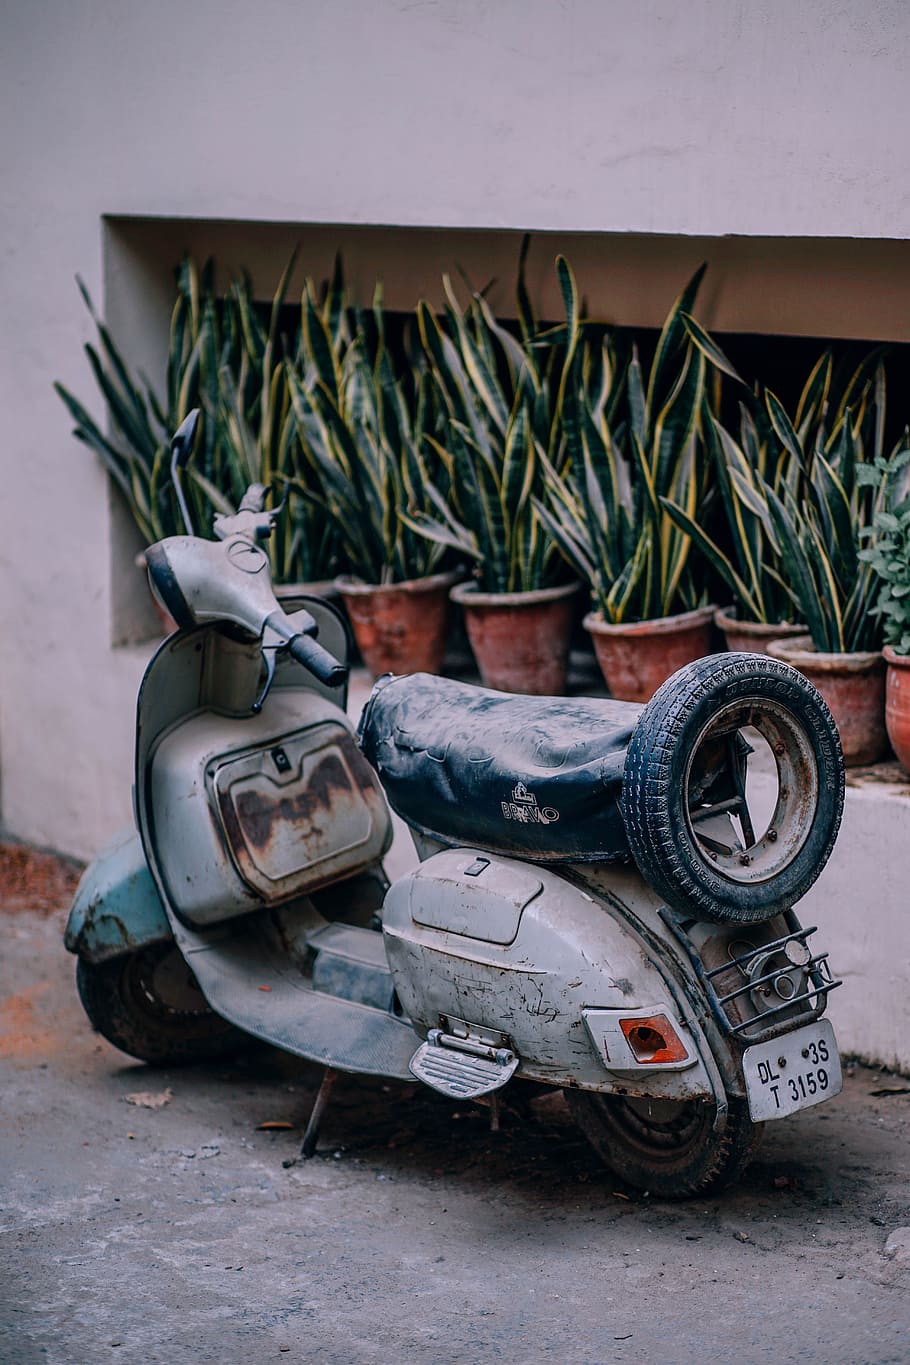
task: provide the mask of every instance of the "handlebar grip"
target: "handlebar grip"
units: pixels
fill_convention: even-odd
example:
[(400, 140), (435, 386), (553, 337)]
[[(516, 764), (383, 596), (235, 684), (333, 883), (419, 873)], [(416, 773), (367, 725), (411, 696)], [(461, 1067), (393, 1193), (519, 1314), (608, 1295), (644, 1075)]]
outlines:
[(289, 643), (288, 651), (291, 656), (305, 667), (321, 682), (331, 687), (341, 686), (348, 678), (348, 667), (337, 660), (333, 655), (310, 636), (298, 633)]

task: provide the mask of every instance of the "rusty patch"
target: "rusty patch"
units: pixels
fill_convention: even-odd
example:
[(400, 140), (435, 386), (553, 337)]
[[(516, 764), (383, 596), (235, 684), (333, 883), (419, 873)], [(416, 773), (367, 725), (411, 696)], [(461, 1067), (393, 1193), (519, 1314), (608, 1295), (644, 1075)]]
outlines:
[(311, 769), (305, 786), (284, 794), (276, 801), (255, 790), (247, 790), (238, 794), (235, 804), (237, 817), (246, 841), (260, 850), (267, 848), (271, 841), (275, 825), (313, 825), (320, 812), (331, 814), (338, 792), (349, 798), (352, 790), (349, 776), (338, 755), (330, 752)]

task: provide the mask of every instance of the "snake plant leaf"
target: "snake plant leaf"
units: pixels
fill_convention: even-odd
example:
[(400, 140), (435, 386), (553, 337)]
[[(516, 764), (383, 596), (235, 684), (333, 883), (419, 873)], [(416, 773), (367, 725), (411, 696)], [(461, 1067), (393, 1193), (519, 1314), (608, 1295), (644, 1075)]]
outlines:
[(817, 505), (825, 532), (825, 543), (830, 549), (830, 561), (832, 570), (840, 584), (846, 587), (855, 579), (858, 566), (856, 536), (851, 506), (843, 485), (822, 454), (818, 454), (813, 462), (812, 481), (818, 494)]
[(768, 414), (773, 428), (781, 443), (789, 453), (799, 468), (804, 469), (806, 462), (802, 446), (781, 402), (772, 391), (767, 390), (765, 397)]
[(338, 349), (342, 342), (345, 323), (345, 295), (343, 261), (341, 253), (337, 252), (334, 258), (332, 275), (328, 286), (325, 307), (325, 317), (328, 330), (334, 349)]
[(654, 451), (653, 476), (656, 487), (662, 489), (668, 488), (674, 479), (676, 467), (696, 438), (699, 430), (705, 390), (705, 359), (697, 349), (690, 347), (681, 371), (663, 409), (654, 424), (653, 441)]
[[(619, 528), (622, 516), (619, 467), (620, 457), (610, 438), (609, 427), (605, 426), (602, 433), (586, 403), (583, 407), (585, 422), (583, 439), (584, 449), (584, 474), (590, 502), (597, 504), (605, 541), (612, 550), (617, 538), (615, 533)], [(611, 529), (614, 535), (604, 534)]]
[(677, 526), (694, 541), (703, 556), (729, 587), (746, 609), (751, 619), (761, 619), (761, 605), (754, 598), (750, 589), (741, 577), (730, 560), (689, 513), (668, 498), (661, 496), (661, 503)]
[(402, 521), (420, 537), (431, 540), (442, 547), (454, 550), (482, 563), (483, 554), (474, 535), (462, 527), (453, 529), (423, 512), (408, 513), (403, 511), (400, 515)]
[(94, 347), (86, 344), (85, 351), (97, 385), (104, 398), (113, 421), (127, 442), (147, 467), (150, 463), (158, 443), (146, 422), (137, 421), (133, 407), (125, 401), (118, 386), (111, 378)]
[[(868, 397), (871, 389), (874, 395), (874, 403), (878, 414), (884, 413), (884, 404), (882, 400), (885, 381), (883, 359), (889, 348), (885, 346), (878, 346), (865, 355), (852, 371), (846, 381), (840, 385), (840, 395), (833, 414), (834, 423), (838, 422), (848, 408), (858, 409), (864, 397)], [(879, 457), (883, 455), (883, 450), (876, 439), (872, 457)]]
[(324, 318), (317, 307), (313, 294), (312, 282), (308, 281), (303, 294), (303, 331), (309, 356), (313, 363), (319, 383), (324, 389), (337, 410), (340, 393), (340, 380), (330, 334)]
[(444, 275), (443, 282), (452, 304), (449, 315), (458, 337), (460, 354), (466, 371), (474, 390), (498, 432), (504, 435), (509, 416), (508, 409), (499, 386), (495, 380), (480, 349), (475, 343), (464, 321), (463, 314), (457, 310), (448, 277)]
[(769, 511), (781, 549), (781, 557), (785, 572), (791, 583), (800, 612), (818, 650), (840, 652), (844, 647), (839, 613), (833, 630), (825, 593), (820, 590), (808, 553), (808, 544), (817, 549), (815, 538), (809, 535), (809, 523), (801, 522), (801, 536), (790, 512), (773, 491), (768, 489)]
[(661, 331), (651, 369), (647, 395), (647, 409), (652, 414), (662, 406), (676, 379), (675, 360), (688, 338), (682, 315), (691, 315), (697, 293), (707, 268), (707, 263), (703, 263), (696, 271), (672, 306)]
[(491, 336), (495, 337), (500, 346), (508, 364), (512, 383), (517, 386), (523, 373), (536, 393), (540, 390), (540, 382), (535, 369), (529, 362), (529, 358), (525, 350), (512, 334), (498, 323), (487, 301), (478, 294), (476, 302), (485, 326)]
[(530, 246), (530, 234), (525, 233), (520, 246), (517, 276), (517, 309), (522, 338), (527, 348), (536, 335), (537, 325), (526, 284), (526, 270), (527, 258)]
[(506, 522), (514, 525), (518, 523), (529, 498), (535, 477), (535, 454), (526, 407), (520, 400), (510, 417), (505, 439), (502, 472), (500, 482), (500, 499), (503, 516)]
[(606, 620), (616, 623), (629, 619), (631, 602), (640, 582), (650, 577), (649, 566), (652, 555), (651, 528), (647, 527), (638, 542), (634, 554), (612, 586), (601, 601), (601, 609)]
[(732, 363), (714, 340), (688, 312), (682, 311), (679, 317), (689, 338), (708, 363), (721, 373), (725, 374), (743, 387), (747, 387)]
[(830, 348), (823, 351), (810, 373), (799, 399), (797, 406), (794, 425), (801, 445), (807, 440), (810, 430), (818, 425), (827, 407), (830, 392), (833, 369), (833, 358)]
[(544, 528), (561, 550), (565, 557), (588, 583), (594, 584), (598, 577), (598, 571), (593, 558), (588, 555), (586, 544), (576, 535), (577, 516), (567, 515), (535, 497), (533, 503), (538, 519)]
[(470, 386), (461, 361), (455, 346), (442, 330), (434, 312), (423, 300), (418, 305), (418, 322), (421, 339), (433, 366), (434, 375), (451, 417), (470, 428), (475, 441), (482, 446), (486, 443), (486, 436), (470, 398)]
[(245, 281), (238, 281), (232, 286), (231, 293), (235, 304), (243, 342), (248, 354), (258, 368), (260, 364), (266, 348), (268, 337), (257, 316), (252, 304), (249, 283)]
[(631, 435), (636, 438), (643, 448), (648, 442), (648, 411), (637, 347), (633, 347), (633, 352), (628, 371), (628, 389)]

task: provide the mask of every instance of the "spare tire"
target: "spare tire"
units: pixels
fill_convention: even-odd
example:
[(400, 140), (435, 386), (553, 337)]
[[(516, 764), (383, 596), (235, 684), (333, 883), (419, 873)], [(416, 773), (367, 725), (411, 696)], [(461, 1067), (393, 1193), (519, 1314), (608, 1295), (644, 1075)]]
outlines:
[[(729, 653), (705, 657), (671, 675), (644, 708), (627, 751), (621, 804), (626, 833), (639, 871), (671, 907), (688, 916), (722, 922), (755, 923), (789, 908), (809, 890), (830, 857), (841, 820), (844, 797), (844, 767), (838, 731), (826, 703), (807, 678), (790, 666), (761, 654)], [(757, 821), (746, 786), (748, 759), (755, 752), (756, 730), (765, 750), (764, 819)], [(778, 791), (772, 793), (775, 767)]]

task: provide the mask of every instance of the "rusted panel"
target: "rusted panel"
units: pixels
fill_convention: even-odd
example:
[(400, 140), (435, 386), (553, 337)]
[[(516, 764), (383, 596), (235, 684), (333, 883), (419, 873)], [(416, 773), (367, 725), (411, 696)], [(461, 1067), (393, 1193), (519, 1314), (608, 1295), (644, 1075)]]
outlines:
[[(335, 806), (349, 803), (352, 794), (349, 776), (337, 753), (330, 752), (308, 771), (307, 785), (271, 800), (269, 793), (258, 790), (247, 790), (239, 794), (236, 801), (236, 822), (244, 842), (252, 845), (260, 852), (266, 854), (277, 832), (284, 832), (288, 826), (298, 827), (303, 838), (311, 831), (322, 829), (316, 824), (320, 813), (332, 820)], [(223, 814), (232, 804), (229, 793), (219, 793), (219, 804)]]
[(387, 834), (387, 817), (383, 798), (374, 775), (343, 728), (325, 725), (318, 732), (295, 735), (219, 766), (212, 775), (211, 790), (227, 849), (245, 882), (269, 902), (305, 892), (331, 879), (354, 874), (383, 853)]

